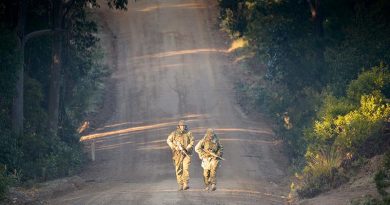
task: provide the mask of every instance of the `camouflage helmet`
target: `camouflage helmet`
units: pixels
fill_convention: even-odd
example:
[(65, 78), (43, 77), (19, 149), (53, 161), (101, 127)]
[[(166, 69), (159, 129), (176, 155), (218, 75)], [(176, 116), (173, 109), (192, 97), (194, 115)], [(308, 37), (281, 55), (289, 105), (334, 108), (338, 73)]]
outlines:
[(214, 135), (214, 130), (212, 128), (208, 128), (206, 131), (206, 135), (212, 135), (210, 136)]
[(213, 129), (212, 128), (208, 128), (206, 131), (206, 133), (204, 137), (205, 139), (214, 140), (212, 139), (217, 139), (217, 138)]
[(187, 125), (184, 120), (180, 120), (178, 124), (178, 126), (187, 126)]

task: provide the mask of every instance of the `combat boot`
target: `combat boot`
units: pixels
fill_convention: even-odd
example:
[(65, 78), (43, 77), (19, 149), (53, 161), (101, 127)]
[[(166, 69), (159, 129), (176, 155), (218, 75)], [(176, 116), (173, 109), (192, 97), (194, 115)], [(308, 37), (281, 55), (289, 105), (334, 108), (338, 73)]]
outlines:
[(214, 184), (212, 184), (211, 189), (211, 191), (215, 191), (216, 189), (216, 185)]
[(209, 185), (205, 185), (207, 186), (205, 187), (204, 191), (209, 191), (210, 189)]
[(178, 191), (182, 191), (183, 189), (183, 185), (181, 184), (179, 184)]
[(183, 190), (188, 190), (189, 188), (189, 186), (186, 182), (183, 186)]

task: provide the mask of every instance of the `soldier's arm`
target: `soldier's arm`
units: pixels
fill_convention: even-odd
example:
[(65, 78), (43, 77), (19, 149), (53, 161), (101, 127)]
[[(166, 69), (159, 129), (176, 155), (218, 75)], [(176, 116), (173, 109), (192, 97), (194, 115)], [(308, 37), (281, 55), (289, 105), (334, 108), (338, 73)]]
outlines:
[(205, 154), (205, 151), (204, 153), (202, 145), (203, 143), (203, 139), (199, 141), (195, 147), (195, 151), (198, 153), (199, 157), (200, 158), (204, 158)]
[(188, 135), (189, 135), (190, 142), (187, 146), (186, 149), (187, 151), (191, 149), (192, 149), (192, 148), (194, 145), (194, 138), (191, 131), (190, 133), (189, 131)]
[(173, 140), (174, 132), (172, 132), (168, 137), (167, 139), (167, 143), (171, 149), (172, 150), (177, 150), (177, 145), (174, 144)]
[(224, 149), (222, 145), (221, 146), (220, 142), (218, 142), (218, 150), (216, 154), (220, 157), (224, 156), (223, 155), (223, 149)]

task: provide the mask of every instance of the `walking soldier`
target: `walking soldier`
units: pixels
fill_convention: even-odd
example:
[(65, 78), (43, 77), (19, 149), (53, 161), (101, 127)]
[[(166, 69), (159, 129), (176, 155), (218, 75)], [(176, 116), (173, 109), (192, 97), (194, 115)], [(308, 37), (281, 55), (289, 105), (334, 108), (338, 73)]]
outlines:
[(192, 151), (194, 143), (194, 139), (192, 133), (189, 131), (187, 126), (182, 119), (177, 126), (177, 129), (171, 133), (168, 137), (167, 142), (172, 151), (173, 157), (172, 157), (175, 167), (177, 182), (179, 185), (179, 190), (185, 190), (189, 189), (189, 167), (191, 163), (191, 159)]
[(194, 150), (198, 153), (199, 157), (202, 161), (203, 173), (203, 177), (206, 188), (205, 189), (207, 192), (211, 187), (211, 191), (216, 191), (216, 172), (220, 162), (220, 160), (225, 160), (222, 158), (223, 150), (223, 146), (221, 145), (217, 136), (212, 129), (207, 129), (206, 133), (203, 139), (199, 141)]

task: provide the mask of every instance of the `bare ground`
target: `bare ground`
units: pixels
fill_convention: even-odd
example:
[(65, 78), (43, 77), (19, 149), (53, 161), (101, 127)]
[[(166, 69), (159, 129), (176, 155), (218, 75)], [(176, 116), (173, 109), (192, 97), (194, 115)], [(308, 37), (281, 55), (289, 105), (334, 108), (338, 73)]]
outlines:
[[(220, 204), (284, 204), (288, 193), (288, 187), (286, 171), (286, 160), (280, 150), (281, 145), (265, 120), (252, 121), (245, 116), (234, 102), (233, 85), (225, 74), (234, 69), (228, 58), (229, 48), (217, 29), (217, 0), (142, 0), (135, 3), (130, 3), (128, 11), (114, 11), (103, 8), (96, 11), (104, 28), (102, 35), (105, 50), (108, 54), (107, 62), (116, 69), (110, 78), (113, 83), (111, 97), (105, 103), (114, 104), (112, 112), (102, 112), (102, 116), (106, 119), (106, 123), (92, 134), (84, 137), (86, 144), (94, 140), (96, 144), (96, 161), (89, 164), (80, 176), (87, 182), (78, 190), (58, 195), (46, 202), (50, 204)], [(225, 148), (225, 158), (218, 172), (218, 190), (211, 193), (203, 191), (200, 162), (196, 154), (192, 157), (190, 191), (178, 191), (170, 152), (165, 140), (180, 119), (186, 119), (198, 142), (208, 127), (214, 128), (219, 136)]]
[(321, 194), (313, 198), (309, 199), (300, 200), (297, 204), (302, 205), (349, 205), (352, 200), (356, 200), (363, 199), (368, 196), (379, 199), (381, 198), (380, 194), (378, 193), (374, 179), (375, 173), (380, 169), (383, 164), (383, 155), (378, 155), (366, 161), (367, 162), (363, 167), (358, 169), (356, 175), (352, 177), (348, 183), (344, 184), (340, 187)]

